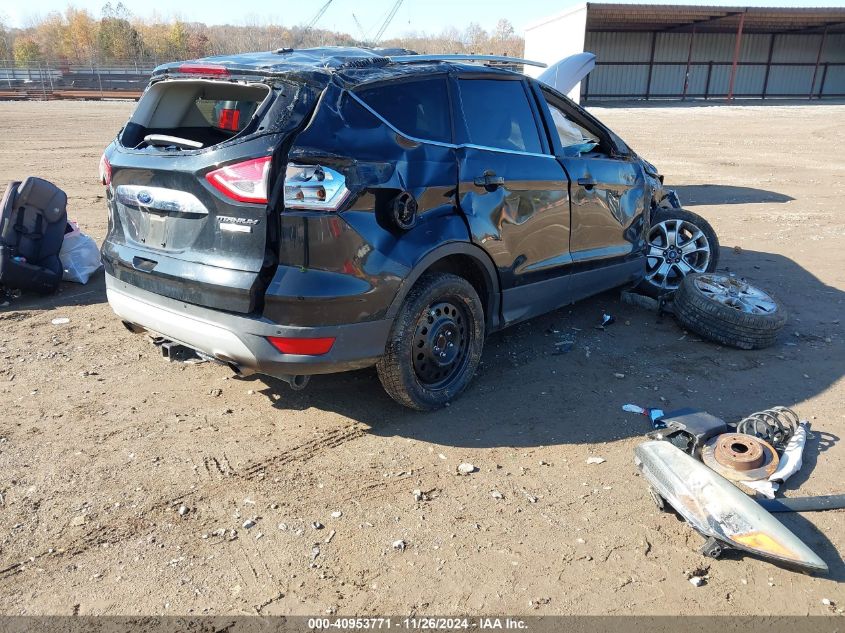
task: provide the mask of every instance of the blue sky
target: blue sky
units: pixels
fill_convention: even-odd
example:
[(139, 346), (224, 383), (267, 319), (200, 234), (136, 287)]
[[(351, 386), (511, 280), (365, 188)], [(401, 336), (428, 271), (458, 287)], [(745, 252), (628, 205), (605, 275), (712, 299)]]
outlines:
[[(579, 3), (570, 0), (405, 0), (386, 33), (386, 38), (412, 31), (437, 32), (450, 25), (462, 29), (473, 20), (487, 29), (492, 29), (500, 18), (508, 18), (518, 30), (544, 16), (560, 12)], [(213, 24), (229, 23), (240, 24), (266, 20), (289, 25), (305, 23), (313, 17), (325, 0), (302, 1), (282, 0), (248, 0), (244, 2), (210, 2), (206, 0), (122, 0), (133, 14), (144, 17), (154, 14)], [(376, 32), (395, 0), (334, 0), (318, 24), (324, 28), (348, 32), (355, 36), (361, 36), (352, 18), (353, 12), (371, 37)], [(0, 12), (11, 26), (25, 26), (29, 17), (42, 15), (54, 10), (65, 10), (66, 0), (4, 0), (0, 5)], [(817, 6), (845, 7), (845, 0), (789, 0), (727, 1), (689, 2), (685, 4), (806, 7)], [(105, 0), (76, 0), (70, 3), (79, 8), (86, 8), (98, 17)], [(661, 4), (647, 0), (638, 0), (638, 3)]]

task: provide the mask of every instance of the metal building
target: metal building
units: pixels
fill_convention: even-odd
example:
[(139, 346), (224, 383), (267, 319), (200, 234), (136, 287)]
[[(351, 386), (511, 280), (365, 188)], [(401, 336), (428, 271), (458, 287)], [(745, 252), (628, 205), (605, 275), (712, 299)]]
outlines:
[(845, 97), (845, 8), (780, 8), (586, 3), (526, 27), (526, 57), (550, 63), (575, 52), (589, 51), (597, 55), (596, 67), (571, 96), (585, 102), (616, 99), (673, 99), (794, 98), (813, 99)]

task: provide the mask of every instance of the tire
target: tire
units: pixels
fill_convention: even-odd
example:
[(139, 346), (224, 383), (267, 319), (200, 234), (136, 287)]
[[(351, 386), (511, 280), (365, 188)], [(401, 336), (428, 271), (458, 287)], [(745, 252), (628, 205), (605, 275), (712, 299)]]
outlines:
[[(677, 319), (684, 327), (708, 339), (725, 345), (742, 349), (760, 349), (773, 345), (780, 331), (786, 324), (787, 314), (783, 304), (769, 294), (744, 282), (724, 274), (693, 274), (685, 277), (674, 296), (674, 312)], [(726, 288), (729, 292), (723, 292), (721, 288)]]
[(484, 310), (477, 293), (468, 281), (453, 274), (445, 273), (426, 273), (419, 279), (406, 298), (393, 324), (384, 353), (376, 365), (380, 380), (387, 393), (399, 404), (418, 411), (430, 411), (444, 406), (463, 392), (473, 377), (481, 357), (485, 332)]
[[(683, 209), (657, 209), (653, 215), (648, 236), (648, 253), (646, 265), (646, 275), (640, 284), (639, 291), (653, 297), (658, 297), (676, 291), (684, 277), (688, 274), (714, 272), (718, 263), (720, 246), (715, 232), (710, 224), (699, 215)], [(674, 244), (663, 242), (668, 238), (671, 243), (671, 235), (660, 227), (674, 227), (676, 239)], [(697, 248), (693, 253), (683, 253), (680, 249), (691, 247)], [(694, 229), (700, 230), (700, 236), (693, 240), (688, 238), (695, 237)], [(669, 266), (668, 272), (664, 275), (660, 266)], [(677, 239), (679, 232), (682, 239)]]

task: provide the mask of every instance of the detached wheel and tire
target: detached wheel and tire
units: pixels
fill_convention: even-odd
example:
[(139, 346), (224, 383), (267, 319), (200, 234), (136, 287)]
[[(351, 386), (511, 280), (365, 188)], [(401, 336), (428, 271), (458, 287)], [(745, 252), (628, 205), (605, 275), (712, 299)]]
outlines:
[(780, 330), (786, 325), (787, 315), (782, 304), (768, 293), (741, 280), (725, 274), (708, 273), (688, 275), (684, 278), (674, 296), (674, 310), (676, 318), (687, 329), (711, 340), (739, 349), (760, 349), (773, 345)]
[(427, 273), (420, 278), (408, 295), (394, 322), (384, 354), (376, 366), (381, 383), (389, 395), (400, 404), (419, 411), (433, 410), (442, 407), (465, 390), (476, 371), (481, 355), (485, 333), (483, 306), (474, 288), (465, 279), (449, 273)]
[(697, 273), (713, 272), (716, 268), (719, 256), (719, 243), (715, 232), (707, 221), (699, 215), (683, 209), (658, 209), (652, 217), (652, 223), (647, 237), (648, 247), (645, 278), (640, 285), (640, 290), (654, 298), (676, 291), (685, 277), (690, 274)]

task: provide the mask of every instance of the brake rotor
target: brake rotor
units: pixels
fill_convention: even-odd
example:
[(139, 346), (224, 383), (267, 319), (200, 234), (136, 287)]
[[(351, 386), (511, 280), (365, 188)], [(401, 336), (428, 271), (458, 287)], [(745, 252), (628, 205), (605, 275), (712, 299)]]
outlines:
[(768, 479), (778, 466), (779, 458), (774, 448), (766, 442), (754, 436), (740, 433), (726, 433), (714, 437), (707, 441), (702, 449), (701, 455), (704, 463), (710, 468), (724, 477), (734, 482), (751, 481)]

